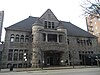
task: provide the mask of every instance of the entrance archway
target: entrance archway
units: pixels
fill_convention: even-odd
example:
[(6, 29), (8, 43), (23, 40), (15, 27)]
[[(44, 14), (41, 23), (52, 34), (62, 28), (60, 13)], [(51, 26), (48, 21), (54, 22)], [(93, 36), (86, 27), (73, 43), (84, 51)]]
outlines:
[(60, 62), (61, 56), (63, 52), (62, 51), (52, 50), (48, 50), (50, 51), (45, 51), (44, 54), (44, 65), (47, 66), (59, 66), (60, 64)]

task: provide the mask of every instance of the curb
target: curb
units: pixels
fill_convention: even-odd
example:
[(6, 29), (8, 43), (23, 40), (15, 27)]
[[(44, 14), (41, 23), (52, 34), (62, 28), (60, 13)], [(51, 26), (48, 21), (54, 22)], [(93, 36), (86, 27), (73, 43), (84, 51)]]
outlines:
[(90, 68), (100, 68), (100, 67), (94, 66), (90, 67), (92, 66), (85, 66), (87, 67), (81, 66), (75, 66), (74, 68), (71, 66), (69, 67), (51, 67), (40, 69), (42, 68), (25, 68), (13, 69), (13, 71), (11, 71), (8, 69), (2, 69), (0, 72), (0, 73), (11, 72), (17, 72), (30, 71), (36, 71), (49, 70), (56, 70), (67, 69), (77, 69)]

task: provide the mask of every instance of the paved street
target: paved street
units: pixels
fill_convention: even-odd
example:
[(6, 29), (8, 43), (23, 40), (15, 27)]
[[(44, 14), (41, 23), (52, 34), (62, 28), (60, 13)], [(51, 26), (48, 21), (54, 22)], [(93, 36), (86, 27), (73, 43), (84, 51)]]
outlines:
[(16, 72), (1, 72), (0, 75), (100, 75), (100, 68), (83, 68), (81, 69), (69, 69), (55, 70), (48, 70), (34, 71), (30, 71)]

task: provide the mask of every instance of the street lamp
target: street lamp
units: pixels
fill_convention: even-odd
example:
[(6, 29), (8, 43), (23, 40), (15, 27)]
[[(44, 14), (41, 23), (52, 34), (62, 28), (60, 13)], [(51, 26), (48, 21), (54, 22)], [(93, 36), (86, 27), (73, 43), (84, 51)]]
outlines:
[(65, 61), (61, 60), (61, 64), (62, 63)]
[[(24, 61), (27, 62), (26, 53), (24, 53)], [(26, 66), (27, 68), (27, 65)]]
[(99, 66), (99, 61), (98, 56), (96, 56), (97, 66)]
[(43, 69), (44, 64), (44, 60), (42, 60), (41, 69)]

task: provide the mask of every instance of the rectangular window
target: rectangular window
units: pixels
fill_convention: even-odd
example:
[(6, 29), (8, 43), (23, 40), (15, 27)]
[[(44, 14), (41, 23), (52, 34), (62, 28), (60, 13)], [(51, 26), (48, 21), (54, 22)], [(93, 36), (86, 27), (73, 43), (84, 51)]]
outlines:
[(57, 34), (48, 34), (48, 42), (57, 42)]
[(47, 28), (47, 21), (44, 21), (44, 28)]
[(13, 49), (9, 49), (8, 57), (8, 61), (12, 61), (13, 53)]
[(51, 28), (51, 22), (48, 22), (48, 28)]
[(59, 42), (63, 42), (63, 35), (59, 35)]
[(25, 42), (29, 42), (29, 39), (27, 38), (25, 38)]
[(69, 39), (67, 39), (67, 42), (69, 46)]
[(54, 22), (52, 22), (52, 26), (53, 30), (55, 27), (54, 26)]
[(24, 42), (24, 38), (22, 38), (21, 37), (20, 42)]
[(86, 40), (84, 40), (84, 45), (86, 45)]
[(77, 38), (77, 43), (80, 44), (80, 40), (78, 39)]
[(80, 53), (79, 55), (79, 59), (81, 60), (82, 59), (82, 55)]
[(87, 44), (89, 47), (89, 40), (87, 40)]
[(14, 57), (13, 60), (16, 61), (18, 60), (18, 53), (14, 53)]
[(83, 45), (83, 40), (80, 40), (81, 45)]
[(19, 53), (19, 61), (22, 61), (23, 59), (23, 53)]
[(8, 61), (12, 61), (13, 53), (8, 53)]
[(89, 42), (90, 46), (92, 46), (92, 42), (89, 38)]

